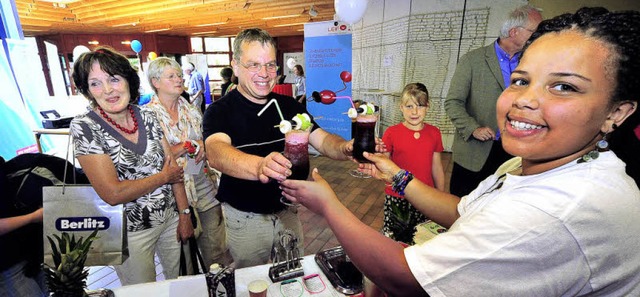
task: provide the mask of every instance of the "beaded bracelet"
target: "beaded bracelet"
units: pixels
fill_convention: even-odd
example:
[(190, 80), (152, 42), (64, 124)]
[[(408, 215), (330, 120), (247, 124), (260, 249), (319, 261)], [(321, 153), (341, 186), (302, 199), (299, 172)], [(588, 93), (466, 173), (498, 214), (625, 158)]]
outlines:
[(406, 173), (406, 170), (401, 169), (401, 170), (392, 177), (392, 183), (394, 184), (400, 182)]
[(409, 182), (414, 178), (413, 174), (408, 171), (404, 170), (402, 170), (395, 175), (394, 174), (392, 185), (392, 190), (395, 192), (399, 193), (400, 195), (404, 195), (404, 191)]

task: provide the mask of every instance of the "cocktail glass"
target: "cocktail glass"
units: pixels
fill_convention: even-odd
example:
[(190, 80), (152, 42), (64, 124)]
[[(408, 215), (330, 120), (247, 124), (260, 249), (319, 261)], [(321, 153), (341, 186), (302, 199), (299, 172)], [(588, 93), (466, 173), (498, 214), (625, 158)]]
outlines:
[(375, 135), (376, 125), (378, 118), (377, 114), (372, 114), (370, 115), (358, 115), (356, 119), (354, 140), (353, 149), (353, 156), (358, 162), (363, 163), (372, 163), (363, 156), (363, 152), (375, 153)]
[[(301, 180), (305, 180), (308, 178), (310, 170), (308, 147), (310, 133), (313, 125), (304, 130), (291, 130), (285, 134), (285, 149), (283, 154), (292, 164), (291, 169), (292, 173), (287, 179)], [(294, 204), (284, 197), (280, 197), (280, 201), (284, 204), (290, 206)]]
[[(369, 178), (372, 176), (368, 174), (362, 172), (357, 169), (353, 169), (348, 172), (351, 176), (358, 178)], [(351, 130), (351, 137), (355, 139), (356, 131), (356, 119), (354, 118), (352, 119)], [(354, 142), (354, 146), (355, 148), (355, 144)]]

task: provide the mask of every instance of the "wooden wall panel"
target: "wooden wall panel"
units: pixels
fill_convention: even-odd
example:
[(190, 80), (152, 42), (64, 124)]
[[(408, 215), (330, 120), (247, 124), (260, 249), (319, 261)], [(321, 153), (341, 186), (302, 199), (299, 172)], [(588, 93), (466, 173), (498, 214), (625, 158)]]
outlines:
[[(119, 51), (132, 51), (131, 48), (130, 44), (124, 44), (121, 42), (126, 42), (126, 41), (130, 42), (133, 40), (138, 40), (143, 43), (143, 35), (141, 34), (113, 34), (111, 35), (110, 36), (110, 46)], [(144, 42), (143, 44), (143, 50), (144, 48)]]
[(175, 54), (189, 54), (189, 44), (190, 40), (189, 37), (183, 36), (156, 35), (157, 52), (158, 54), (162, 53)]
[[(63, 52), (66, 52), (71, 53), (75, 47), (75, 46), (79, 45), (79, 43), (76, 37), (77, 36), (64, 34), (60, 36), (63, 41)], [(60, 48), (59, 51), (61, 50)]]

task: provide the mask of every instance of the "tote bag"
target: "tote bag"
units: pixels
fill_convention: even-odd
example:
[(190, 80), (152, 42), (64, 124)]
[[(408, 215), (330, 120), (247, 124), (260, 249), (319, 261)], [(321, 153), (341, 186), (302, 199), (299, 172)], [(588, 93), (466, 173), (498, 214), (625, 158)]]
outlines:
[(57, 245), (57, 241), (53, 236), (54, 234), (61, 236), (62, 232), (67, 232), (71, 236), (87, 238), (94, 230), (98, 229), (97, 238), (93, 241), (85, 263), (86, 266), (120, 265), (127, 259), (129, 254), (127, 246), (126, 219), (123, 205), (111, 206), (102, 200), (91, 185), (65, 185), (66, 171), (61, 185), (43, 187), (43, 226), (44, 248), (44, 262), (50, 266), (54, 266), (51, 246), (46, 236), (50, 236)]

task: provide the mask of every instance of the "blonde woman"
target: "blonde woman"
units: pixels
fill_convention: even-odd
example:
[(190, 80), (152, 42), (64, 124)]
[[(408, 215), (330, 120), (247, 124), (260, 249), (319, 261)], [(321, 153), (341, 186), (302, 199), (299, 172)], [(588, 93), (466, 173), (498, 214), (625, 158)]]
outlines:
[(215, 198), (217, 187), (205, 172), (206, 165), (202, 137), (202, 117), (197, 106), (190, 104), (186, 99), (181, 97), (182, 89), (182, 71), (179, 64), (174, 60), (164, 57), (159, 57), (150, 63), (147, 70), (148, 80), (155, 93), (147, 107), (155, 113), (161, 124), (171, 148), (171, 152), (178, 162), (184, 169), (184, 182), (189, 204), (197, 212), (189, 216), (198, 215), (202, 231), (197, 238), (206, 268), (215, 263), (230, 264), (230, 259), (225, 257), (226, 249), (226, 237), (220, 204)]

